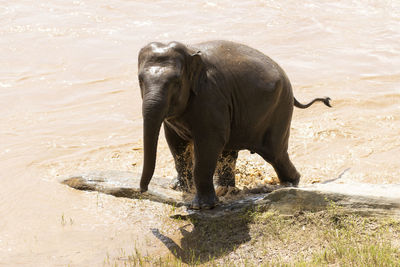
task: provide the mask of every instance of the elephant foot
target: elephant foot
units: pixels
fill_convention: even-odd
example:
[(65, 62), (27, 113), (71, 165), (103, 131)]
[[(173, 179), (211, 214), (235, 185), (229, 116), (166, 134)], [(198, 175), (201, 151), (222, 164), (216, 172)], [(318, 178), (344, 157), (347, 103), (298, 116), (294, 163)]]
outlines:
[(280, 181), (280, 185), (284, 186), (285, 187), (297, 187), (299, 183), (300, 179), (300, 175), (298, 175), (298, 178), (290, 180), (288, 180)]
[(181, 180), (177, 178), (174, 178), (171, 182), (169, 186), (172, 189), (178, 191), (186, 192), (190, 192), (192, 188), (192, 186), (191, 186), (186, 183), (185, 183)]
[(204, 196), (199, 196), (197, 193), (196, 195), (190, 206), (191, 209), (197, 210), (206, 209), (204, 210), (213, 209), (218, 203), (218, 199), (216, 195), (214, 194), (212, 194)]
[(216, 190), (216, 194), (218, 197), (230, 195), (235, 195), (239, 193), (240, 191), (239, 189), (233, 186), (217, 186)]
[(290, 182), (281, 182), (280, 185), (284, 187), (296, 187), (298, 186)]

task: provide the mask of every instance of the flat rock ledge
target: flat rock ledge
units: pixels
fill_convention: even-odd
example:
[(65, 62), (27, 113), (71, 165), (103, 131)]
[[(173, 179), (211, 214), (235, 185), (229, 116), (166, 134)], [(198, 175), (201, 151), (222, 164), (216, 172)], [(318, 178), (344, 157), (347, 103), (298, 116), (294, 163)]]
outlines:
[(221, 202), (216, 208), (209, 210), (195, 211), (187, 208), (193, 195), (172, 190), (169, 186), (171, 179), (154, 177), (149, 186), (149, 191), (141, 194), (139, 188), (140, 175), (131, 172), (111, 171), (93, 171), (85, 173), (61, 178), (60, 182), (75, 189), (89, 191), (95, 191), (115, 196), (136, 199), (147, 199), (153, 201), (181, 207), (184, 211), (180, 216), (192, 215), (203, 217), (212, 217), (237, 212), (250, 207), (259, 207), (265, 209), (273, 209), (288, 214), (301, 210), (309, 210), (316, 211), (325, 209), (329, 206), (339, 206), (359, 213), (385, 215), (400, 217), (400, 184), (386, 184), (382, 185), (357, 183), (351, 184), (327, 183), (323, 184), (301, 185), (297, 187), (283, 187), (275, 185), (265, 185), (250, 189), (246, 189), (227, 196), (220, 197)]

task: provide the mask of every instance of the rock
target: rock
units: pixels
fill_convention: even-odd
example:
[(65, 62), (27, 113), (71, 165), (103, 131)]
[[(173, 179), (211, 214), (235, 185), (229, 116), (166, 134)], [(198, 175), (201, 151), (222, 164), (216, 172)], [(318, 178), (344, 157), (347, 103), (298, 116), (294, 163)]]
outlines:
[(60, 182), (69, 186), (75, 189), (89, 191), (95, 191), (112, 195), (118, 197), (122, 197), (138, 199), (148, 199), (154, 201), (177, 206), (181, 206), (185, 204), (185, 200), (184, 195), (180, 192), (170, 189), (168, 185), (168, 179), (164, 179), (153, 177), (150, 188), (147, 192), (143, 193), (140, 192), (139, 184), (140, 180), (140, 175), (129, 172), (115, 171), (93, 171), (86, 173), (72, 176), (65, 178), (61, 178)]
[(332, 183), (330, 184), (317, 184), (309, 185), (297, 188), (285, 188), (277, 190), (267, 195), (262, 199), (257, 201), (256, 205), (265, 205), (285, 213), (295, 210), (320, 210), (325, 209), (329, 206), (338, 206), (353, 210), (353, 211), (366, 214), (383, 214), (400, 216), (400, 185), (396, 184), (387, 185), (367, 184), (340, 184)]
[[(291, 187), (282, 188), (276, 185), (268, 185), (256, 188), (244, 190), (230, 197), (222, 197), (220, 205), (212, 210), (195, 211), (187, 209), (176, 216), (221, 216), (227, 213), (234, 213), (250, 207), (272, 208), (284, 213), (292, 213), (299, 210), (320, 210), (325, 209), (330, 205), (339, 206), (362, 213), (385, 214), (389, 215), (400, 216), (400, 184), (379, 185), (371, 184), (341, 184), (333, 183), (305, 185), (297, 188)], [(146, 199), (185, 208), (194, 195), (179, 192), (169, 188), (170, 179), (154, 177), (150, 183), (148, 192), (140, 193), (139, 187), (140, 175), (129, 172), (111, 171), (96, 171), (64, 178), (60, 182), (76, 189), (88, 191), (97, 191), (119, 197)]]

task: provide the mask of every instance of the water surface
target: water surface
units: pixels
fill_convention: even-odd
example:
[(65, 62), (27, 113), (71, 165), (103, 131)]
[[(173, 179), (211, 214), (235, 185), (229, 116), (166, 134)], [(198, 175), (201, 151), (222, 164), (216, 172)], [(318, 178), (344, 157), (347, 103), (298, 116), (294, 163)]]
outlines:
[[(142, 162), (141, 139), (141, 103), (137, 80), (137, 52), (150, 41), (194, 43), (207, 40), (224, 39), (245, 43), (269, 55), (284, 68), (292, 82), (297, 99), (306, 102), (314, 97), (327, 95), (334, 99), (332, 110), (320, 104), (307, 110), (295, 110), (290, 141), (290, 154), (302, 177), (303, 184), (340, 177), (342, 182), (400, 183), (399, 158), (400, 148), (400, 2), (387, 0), (377, 1), (255, 1), (93, 1), (1, 1), (0, 8), (0, 199), (0, 265), (102, 264), (106, 258), (121, 254), (120, 250), (132, 251), (136, 245), (145, 251), (159, 251), (162, 246), (150, 233), (149, 224), (156, 225), (163, 223), (149, 211), (144, 211), (143, 202), (118, 199), (93, 193), (81, 193), (58, 184), (58, 177), (93, 169), (126, 170), (140, 172)], [(156, 176), (174, 176), (173, 162), (163, 138), (161, 138)], [(276, 174), (258, 156), (241, 153), (241, 161), (250, 160), (268, 176)], [(156, 205), (155, 210), (161, 215), (164, 207)]]

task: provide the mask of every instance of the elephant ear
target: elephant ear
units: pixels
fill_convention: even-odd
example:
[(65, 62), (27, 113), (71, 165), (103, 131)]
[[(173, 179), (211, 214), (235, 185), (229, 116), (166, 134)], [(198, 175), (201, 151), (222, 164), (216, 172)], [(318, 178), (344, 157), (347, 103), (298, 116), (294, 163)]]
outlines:
[(199, 94), (198, 93), (205, 84), (207, 80), (206, 68), (202, 58), (200, 50), (196, 52), (190, 54), (190, 61), (188, 69), (189, 75), (189, 80), (191, 88), (195, 95)]

